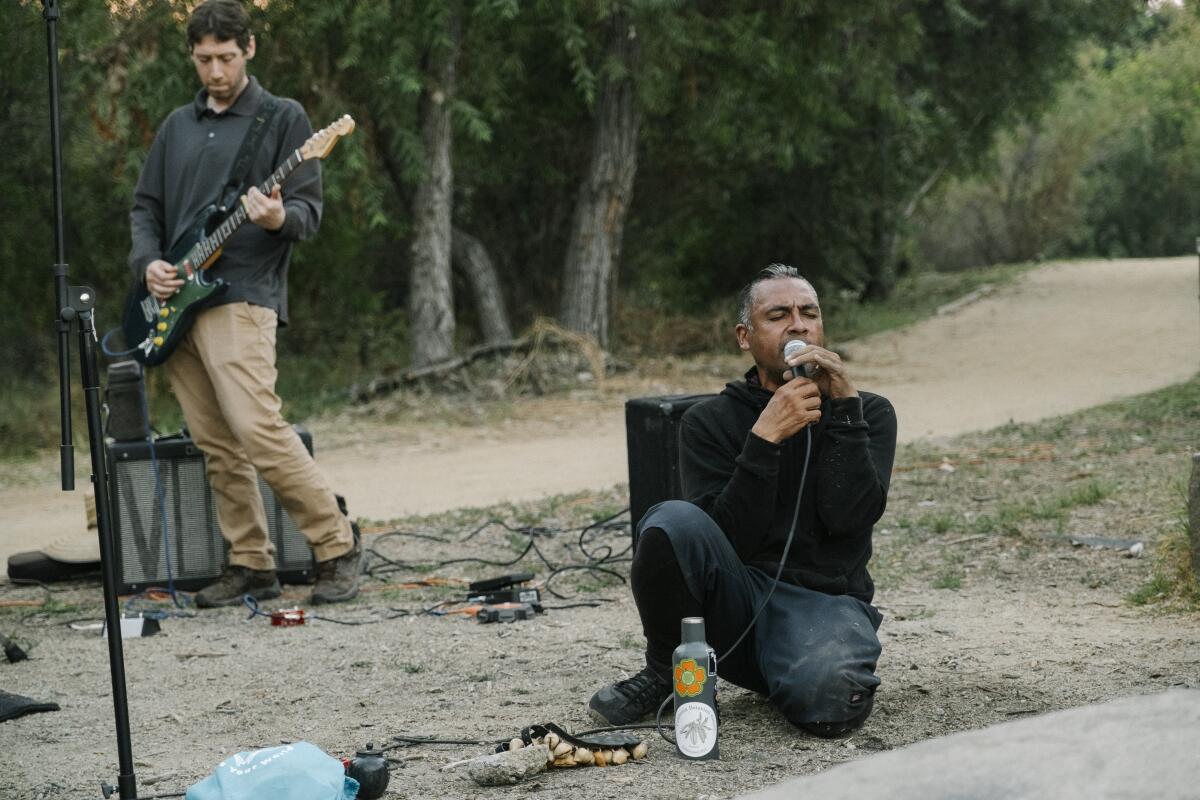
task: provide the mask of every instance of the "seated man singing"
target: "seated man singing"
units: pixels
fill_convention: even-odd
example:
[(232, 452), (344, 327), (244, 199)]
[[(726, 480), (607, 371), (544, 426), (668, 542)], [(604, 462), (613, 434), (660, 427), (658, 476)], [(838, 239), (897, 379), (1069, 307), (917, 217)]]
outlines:
[(753, 357), (755, 366), (721, 393), (688, 409), (680, 429), (680, 472), (685, 501), (671, 500), (652, 507), (641, 520), (630, 581), (647, 641), (646, 668), (595, 693), (588, 706), (593, 716), (611, 725), (626, 725), (652, 714), (671, 693), (670, 659), (680, 639), (680, 619), (691, 616), (705, 617), (708, 643), (717, 651), (719, 677), (763, 694), (795, 725), (820, 737), (840, 736), (861, 726), (870, 714), (877, 685), (876, 664), (881, 648), (876, 632), (883, 617), (871, 604), (874, 586), (867, 569), (873, 526), (884, 512), (896, 444), (896, 417), (887, 399), (855, 389), (838, 354), (826, 349), (822, 317), (815, 288), (790, 266), (774, 264), (759, 272), (742, 291), (736, 334), (739, 347)]

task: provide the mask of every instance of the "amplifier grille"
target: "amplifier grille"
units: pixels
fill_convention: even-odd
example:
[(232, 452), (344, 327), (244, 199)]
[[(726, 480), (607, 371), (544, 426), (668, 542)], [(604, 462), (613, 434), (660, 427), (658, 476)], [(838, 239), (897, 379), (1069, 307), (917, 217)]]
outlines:
[(678, 395), (628, 399), (625, 405), (632, 543), (635, 550), (637, 545), (637, 526), (648, 509), (662, 501), (682, 498), (682, 490), (679, 468), (679, 428), (686, 409), (714, 395)]
[[(164, 546), (163, 526), (149, 446), (145, 443), (109, 442), (108, 453), (120, 593), (139, 592), (151, 586), (165, 586), (168, 580), (167, 548), (170, 552), (171, 574), (177, 587), (187, 590), (203, 587), (221, 574), (226, 562), (226, 545), (220, 531), (214, 495), (206, 477), (203, 455), (190, 440), (178, 437), (157, 442), (155, 448), (169, 535)], [(260, 474), (259, 481), (280, 579), (291, 583), (308, 582), (312, 576), (312, 556), (307, 541)], [(311, 453), (311, 439), (305, 430), (300, 433)]]

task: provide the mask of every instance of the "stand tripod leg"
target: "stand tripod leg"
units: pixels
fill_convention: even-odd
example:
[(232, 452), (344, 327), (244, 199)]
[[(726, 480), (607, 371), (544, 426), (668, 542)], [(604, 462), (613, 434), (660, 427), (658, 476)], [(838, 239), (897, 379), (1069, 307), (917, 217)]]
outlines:
[(131, 743), (116, 572), (117, 567), (108, 478), (102, 427), (99, 372), (96, 351), (96, 335), (93, 314), (95, 300), (90, 288), (71, 287), (71, 308), (78, 315), (82, 386), (84, 395), (100, 543), (105, 614), (119, 760), (118, 788), (120, 800), (136, 800), (137, 794)]
[(60, 16), (59, 0), (42, 0), (47, 37), (51, 145), (54, 188), (53, 197), (55, 254), (54, 276), (58, 334), (62, 427), (61, 464), (63, 490), (74, 489), (73, 454), (70, 410), (69, 329), (78, 320), (83, 384), (96, 499), (103, 579), (105, 613), (119, 761), (118, 785), (121, 800), (137, 800), (128, 715), (121, 626), (117, 595), (115, 552), (102, 425), (94, 321), (95, 295), (89, 288), (68, 287), (62, 181), (62, 148), (60, 132), (57, 24)]

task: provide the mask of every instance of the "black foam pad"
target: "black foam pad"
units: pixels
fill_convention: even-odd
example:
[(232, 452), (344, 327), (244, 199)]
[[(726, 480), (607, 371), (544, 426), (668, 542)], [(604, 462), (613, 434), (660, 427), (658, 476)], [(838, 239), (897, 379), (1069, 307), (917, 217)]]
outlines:
[(57, 703), (47, 703), (39, 702), (27, 697), (10, 693), (0, 690), (0, 723), (31, 713), (61, 710)]

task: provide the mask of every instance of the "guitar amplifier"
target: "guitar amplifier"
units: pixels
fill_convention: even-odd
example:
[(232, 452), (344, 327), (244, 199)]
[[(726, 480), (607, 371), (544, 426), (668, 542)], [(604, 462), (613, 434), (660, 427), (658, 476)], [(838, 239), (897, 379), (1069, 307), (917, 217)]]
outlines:
[[(176, 588), (189, 591), (200, 589), (219, 577), (226, 565), (226, 544), (218, 523), (215, 497), (206, 477), (204, 455), (189, 437), (178, 435), (155, 439), (153, 460), (149, 442), (109, 441), (106, 445), (115, 543), (118, 592), (128, 594), (168, 585), (168, 551), (172, 577)], [(290, 583), (310, 583), (315, 575), (311, 550), (304, 536), (260, 474), (259, 482), (280, 581)], [(311, 455), (312, 434), (301, 426), (293, 426)], [(162, 507), (159, 502), (153, 464), (156, 459), (163, 496)], [(162, 533), (165, 515), (167, 536)]]
[(625, 404), (631, 521), (634, 549), (637, 544), (637, 525), (648, 509), (659, 502), (683, 497), (679, 471), (679, 428), (684, 412), (694, 404), (715, 395), (699, 395), (684, 395), (628, 399)]

